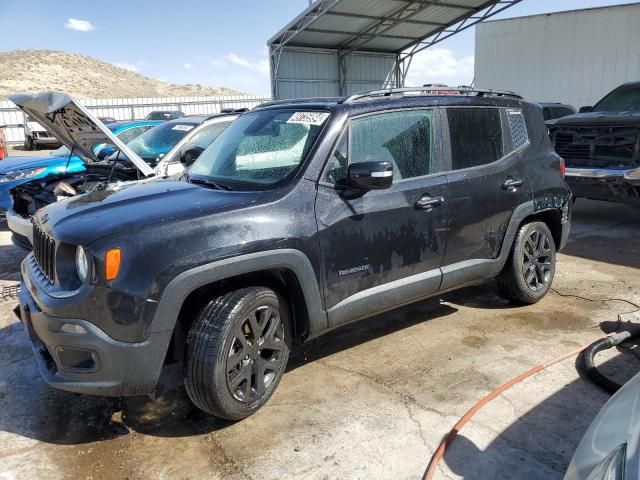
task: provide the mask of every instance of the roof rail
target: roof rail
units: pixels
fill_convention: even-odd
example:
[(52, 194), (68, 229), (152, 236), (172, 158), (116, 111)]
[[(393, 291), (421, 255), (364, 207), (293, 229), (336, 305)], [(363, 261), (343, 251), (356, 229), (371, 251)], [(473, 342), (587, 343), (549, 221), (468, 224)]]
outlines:
[(360, 100), (368, 98), (376, 98), (396, 96), (404, 96), (407, 94), (418, 94), (423, 96), (446, 95), (472, 95), (480, 97), (488, 96), (501, 97), (509, 97), (519, 99), (523, 98), (515, 92), (464, 87), (440, 87), (434, 86), (432, 87), (422, 87), (394, 88), (377, 90), (357, 93), (346, 98), (340, 103), (353, 103)]
[(341, 97), (309, 97), (311, 98), (291, 99), (276, 100), (265, 102), (261, 104), (254, 108), (259, 108), (272, 106), (286, 104), (293, 104), (316, 103), (323, 103), (328, 102), (335, 103), (339, 103), (345, 98)]

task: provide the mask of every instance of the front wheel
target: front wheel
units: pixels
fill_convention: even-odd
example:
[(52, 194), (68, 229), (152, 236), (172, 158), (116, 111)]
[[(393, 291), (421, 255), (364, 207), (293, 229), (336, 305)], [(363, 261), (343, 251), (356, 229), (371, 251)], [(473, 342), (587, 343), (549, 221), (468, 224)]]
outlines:
[(501, 295), (511, 301), (524, 304), (535, 304), (544, 297), (550, 288), (555, 274), (556, 254), (556, 249), (553, 237), (547, 225), (542, 222), (532, 222), (521, 227), (515, 239), (513, 247), (506, 265), (497, 280), (498, 285)]
[(290, 348), (290, 324), (288, 307), (284, 299), (272, 290), (264, 287), (247, 287), (225, 294), (211, 301), (201, 309), (191, 328), (187, 338), (185, 377), (186, 391), (193, 403), (202, 410), (218, 417), (230, 420), (239, 420), (249, 416), (265, 404), (274, 392), (284, 372), (288, 360)]

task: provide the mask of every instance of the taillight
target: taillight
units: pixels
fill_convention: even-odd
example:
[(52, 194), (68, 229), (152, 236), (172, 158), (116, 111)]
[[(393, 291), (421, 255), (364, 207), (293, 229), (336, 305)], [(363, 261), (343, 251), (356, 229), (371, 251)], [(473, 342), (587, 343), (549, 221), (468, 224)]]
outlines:
[(566, 167), (565, 161), (561, 156), (560, 161), (560, 172), (563, 179), (565, 177)]

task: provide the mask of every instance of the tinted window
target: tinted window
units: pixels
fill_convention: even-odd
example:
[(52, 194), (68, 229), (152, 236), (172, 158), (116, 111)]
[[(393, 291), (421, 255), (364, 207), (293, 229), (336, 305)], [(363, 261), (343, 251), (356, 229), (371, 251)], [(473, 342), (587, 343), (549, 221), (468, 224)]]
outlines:
[(188, 133), (198, 125), (191, 123), (170, 122), (161, 124), (150, 129), (139, 136), (129, 143), (128, 147), (137, 154), (143, 158), (155, 158), (166, 153), (170, 150), (186, 136)]
[(376, 161), (388, 161), (392, 163), (394, 170), (394, 179), (404, 179), (427, 175), (433, 172), (432, 164), (433, 156), (433, 110), (417, 110), (371, 115), (353, 120), (350, 129), (350, 151), (349, 162), (354, 163)]
[(448, 115), (452, 162), (452, 169), (457, 170), (489, 164), (503, 157), (504, 153), (501, 119), (500, 110), (496, 108), (453, 108), (448, 110)]
[(597, 112), (605, 111), (612, 112), (620, 112), (625, 111), (636, 112), (640, 112), (640, 84), (633, 84), (620, 87), (616, 89), (595, 105), (592, 111)]
[(525, 119), (521, 110), (511, 109), (506, 111), (511, 137), (511, 151), (514, 151), (526, 145), (529, 140)]
[(230, 125), (229, 121), (224, 123), (218, 123), (204, 127), (196, 133), (187, 141), (183, 145), (173, 158), (172, 160), (180, 159), (186, 151), (194, 148), (198, 148), (205, 150), (226, 128)]
[(133, 127), (120, 132), (117, 136), (123, 143), (127, 144), (132, 140), (140, 135), (152, 126), (139, 126), (137, 127)]

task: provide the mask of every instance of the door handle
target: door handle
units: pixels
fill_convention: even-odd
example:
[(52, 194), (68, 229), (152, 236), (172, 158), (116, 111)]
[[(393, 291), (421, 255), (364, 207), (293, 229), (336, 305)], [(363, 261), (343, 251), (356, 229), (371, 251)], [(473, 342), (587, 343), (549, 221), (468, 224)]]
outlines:
[(432, 197), (428, 195), (425, 195), (416, 201), (414, 205), (416, 209), (421, 210), (431, 211), (433, 208), (441, 206), (445, 201), (444, 197), (440, 196), (436, 197)]
[(522, 179), (515, 179), (511, 177), (509, 177), (503, 182), (501, 186), (503, 190), (511, 191), (511, 192), (515, 191), (520, 187), (521, 187), (524, 183)]

